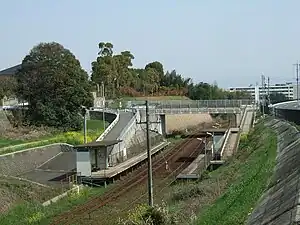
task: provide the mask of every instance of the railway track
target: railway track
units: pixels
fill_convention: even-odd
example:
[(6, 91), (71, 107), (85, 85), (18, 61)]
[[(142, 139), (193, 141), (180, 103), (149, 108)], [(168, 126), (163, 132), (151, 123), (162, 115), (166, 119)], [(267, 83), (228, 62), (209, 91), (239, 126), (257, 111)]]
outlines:
[[(62, 214), (55, 219), (51, 224), (53, 225), (62, 224), (71, 224), (75, 220), (77, 216), (84, 214), (89, 214), (115, 200), (122, 195), (127, 192), (135, 186), (146, 180), (147, 180), (148, 172), (147, 167), (143, 167), (137, 170), (136, 173), (131, 176), (129, 174), (128, 178), (120, 182), (117, 186), (113, 188), (103, 195), (94, 198), (82, 205), (76, 207), (67, 212)], [(196, 135), (191, 135), (184, 140), (178, 145), (168, 151), (165, 156), (156, 158), (153, 161), (152, 167), (153, 175), (158, 174), (165, 176), (169, 176), (166, 174), (165, 162), (169, 163), (171, 167), (170, 168), (171, 174), (177, 171), (181, 168), (183, 169), (190, 163), (185, 161), (183, 162), (176, 162), (177, 159), (181, 157), (181, 155), (188, 155), (192, 156), (199, 153), (198, 147), (202, 144), (196, 139)]]

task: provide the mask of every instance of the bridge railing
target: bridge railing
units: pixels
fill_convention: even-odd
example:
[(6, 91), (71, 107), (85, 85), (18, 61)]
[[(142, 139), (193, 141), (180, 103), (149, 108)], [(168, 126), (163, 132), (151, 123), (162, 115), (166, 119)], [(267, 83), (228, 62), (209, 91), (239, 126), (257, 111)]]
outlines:
[(105, 109), (105, 113), (111, 113), (116, 114), (116, 118), (114, 120), (105, 130), (97, 139), (96, 141), (102, 141), (106, 136), (114, 127), (118, 122), (119, 120), (120, 115), (119, 112), (116, 112), (112, 110), (106, 111)]
[(242, 109), (238, 107), (235, 107), (231, 108), (157, 108), (150, 110), (150, 112), (159, 113), (177, 114), (186, 113), (212, 113), (219, 114), (226, 113), (224, 114), (230, 113), (237, 114), (241, 113)]
[[(156, 106), (156, 108), (217, 108), (240, 107), (244, 105), (248, 105), (252, 104), (252, 100), (248, 99), (236, 100), (232, 100), (224, 99), (222, 100), (174, 100), (154, 101), (149, 101), (149, 105), (152, 106)], [(130, 105), (133, 106), (137, 106), (144, 105), (146, 101), (131, 101)]]

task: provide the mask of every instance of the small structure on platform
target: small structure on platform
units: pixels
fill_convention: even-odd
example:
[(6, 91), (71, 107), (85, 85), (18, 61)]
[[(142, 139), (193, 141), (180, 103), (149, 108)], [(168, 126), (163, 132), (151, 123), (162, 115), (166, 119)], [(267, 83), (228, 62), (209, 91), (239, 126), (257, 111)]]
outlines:
[(102, 170), (108, 168), (108, 147), (115, 145), (123, 141), (119, 140), (113, 140), (109, 141), (103, 141), (93, 142), (85, 144), (74, 146), (74, 148), (76, 152), (76, 163), (77, 173), (84, 177), (90, 177), (94, 171)]

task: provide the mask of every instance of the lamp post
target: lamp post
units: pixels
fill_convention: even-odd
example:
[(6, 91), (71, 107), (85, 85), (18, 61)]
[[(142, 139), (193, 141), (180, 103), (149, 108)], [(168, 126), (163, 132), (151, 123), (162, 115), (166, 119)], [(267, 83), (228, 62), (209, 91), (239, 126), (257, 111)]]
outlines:
[(207, 132), (206, 133), (206, 134), (212, 137), (212, 143), (213, 141), (212, 146), (212, 159), (214, 159), (214, 151), (215, 147), (214, 136), (214, 131), (213, 133)]
[(103, 119), (102, 117), (103, 121), (103, 124), (104, 132), (106, 128), (105, 123), (105, 89), (104, 82), (100, 83), (102, 84), (102, 91), (103, 105), (103, 109), (102, 113), (103, 113), (102, 115)]
[(85, 115), (83, 115), (84, 121), (84, 143), (87, 143), (87, 120), (86, 116), (87, 112), (87, 108), (85, 106), (81, 106), (83, 114)]

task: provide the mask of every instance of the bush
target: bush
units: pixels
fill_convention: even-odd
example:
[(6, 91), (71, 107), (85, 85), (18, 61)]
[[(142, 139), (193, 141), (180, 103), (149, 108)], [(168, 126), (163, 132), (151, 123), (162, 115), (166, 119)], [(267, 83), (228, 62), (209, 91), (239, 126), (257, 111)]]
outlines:
[(202, 196), (205, 195), (205, 190), (199, 184), (195, 183), (193, 183), (189, 184), (180, 186), (177, 190), (175, 190), (172, 196), (172, 200), (175, 201), (181, 201), (198, 196)]
[(160, 205), (162, 206), (158, 206), (150, 207), (146, 205), (140, 205), (133, 210), (129, 215), (128, 219), (124, 221), (120, 221), (120, 225), (172, 225), (177, 224), (177, 222), (174, 215), (170, 214), (170, 213), (165, 204)]

